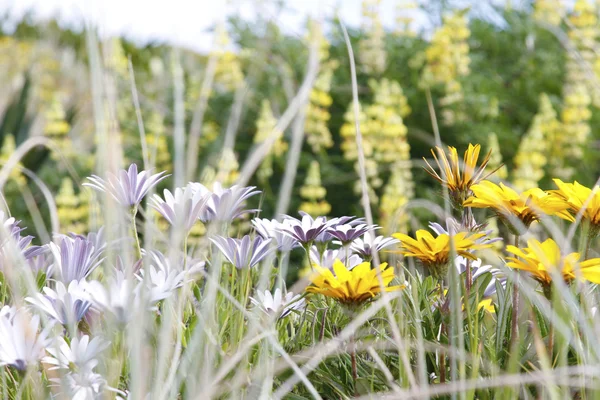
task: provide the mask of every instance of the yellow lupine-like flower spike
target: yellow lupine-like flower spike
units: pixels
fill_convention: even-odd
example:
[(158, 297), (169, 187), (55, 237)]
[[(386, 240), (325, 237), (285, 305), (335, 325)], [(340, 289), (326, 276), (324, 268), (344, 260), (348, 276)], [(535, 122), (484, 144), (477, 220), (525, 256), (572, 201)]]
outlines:
[(554, 26), (558, 26), (560, 24), (565, 11), (564, 6), (560, 0), (538, 0), (534, 2), (534, 11), (533, 15), (535, 19), (549, 24)]
[(515, 255), (517, 257), (508, 257), (509, 262), (507, 264), (509, 267), (526, 271), (530, 274), (532, 278), (538, 281), (544, 286), (550, 286), (552, 281), (552, 271), (559, 271), (564, 281), (568, 283), (574, 280), (577, 276), (575, 270), (578, 266), (581, 272), (581, 275), (584, 279), (594, 283), (600, 283), (600, 258), (595, 258), (580, 262), (580, 254), (576, 252), (565, 255), (561, 254), (560, 246), (551, 238), (542, 242), (532, 239), (527, 242), (528, 247), (522, 249), (511, 245), (507, 246), (507, 251)]
[(514, 159), (515, 167), (512, 174), (514, 187), (519, 190), (524, 190), (538, 186), (538, 182), (544, 177), (545, 172), (545, 168), (549, 162), (548, 157), (553, 151), (551, 144), (557, 145), (558, 137), (565, 136), (561, 128), (555, 112), (549, 98), (545, 93), (540, 96), (540, 103), (539, 110), (534, 117), (532, 123), (527, 132), (522, 138), (516, 155)]
[[(504, 166), (502, 155), (500, 151), (500, 146), (497, 134), (493, 133), (489, 133), (487, 147), (488, 152), (491, 152), (490, 157), (489, 161), (486, 167), (486, 175), (490, 175), (494, 173), (496, 179), (502, 180), (506, 179), (508, 175), (508, 171), (505, 164)], [(492, 152), (491, 151), (496, 148), (496, 151)]]
[(326, 201), (325, 197), (327, 193), (326, 188), (322, 186), (320, 171), (320, 166), (317, 160), (313, 160), (310, 165), (304, 185), (300, 189), (300, 197), (304, 200), (300, 205), (299, 210), (303, 211), (314, 217), (322, 215), (327, 215), (331, 210), (331, 205)]
[(310, 277), (312, 284), (305, 290), (310, 293), (316, 293), (331, 297), (344, 304), (349, 305), (359, 305), (371, 299), (381, 293), (382, 289), (387, 292), (395, 291), (404, 288), (404, 286), (388, 286), (395, 277), (393, 268), (386, 263), (382, 263), (377, 267), (372, 269), (370, 262), (363, 262), (350, 270), (339, 260), (335, 260), (332, 273), (331, 269), (315, 266), (315, 271)]
[(432, 149), (431, 151), (437, 165), (441, 172), (438, 174), (428, 161), (424, 159), (428, 168), (424, 168), (431, 176), (448, 188), (455, 204), (460, 207), (464, 201), (470, 194), (470, 190), (471, 186), (488, 177), (493, 171), (485, 175), (485, 170), (491, 155), (491, 150), (486, 155), (479, 166), (477, 166), (481, 146), (470, 144), (464, 155), (462, 164), (460, 163), (456, 147), (448, 146), (449, 151), (448, 155), (440, 148), (436, 146), (437, 153)]
[(496, 184), (490, 181), (485, 180), (478, 184), (471, 187), (473, 195), (464, 202), (464, 207), (481, 208), (489, 208), (495, 211), (499, 217), (513, 233), (523, 233), (511, 222), (511, 218), (517, 218), (527, 229), (533, 221), (537, 221), (541, 218), (542, 214), (555, 215), (572, 222), (573, 218), (568, 211), (569, 206), (562, 200), (538, 188), (533, 188), (523, 192), (519, 193), (513, 189), (502, 184)]
[(363, 0), (362, 5), (362, 9), (363, 19), (362, 28), (365, 35), (359, 43), (358, 54), (359, 61), (364, 71), (369, 74), (381, 74), (384, 70), (386, 66), (387, 58), (385, 47), (385, 31), (379, 14), (381, 0)]
[[(451, 253), (450, 238), (449, 234), (442, 234), (435, 237), (427, 230), (417, 230), (415, 239), (403, 233), (396, 233), (391, 236), (401, 241), (402, 250), (399, 251), (406, 257), (414, 257), (420, 260), (422, 263), (436, 279), (442, 278), (446, 274), (448, 267)], [(491, 247), (490, 244), (477, 243), (477, 241), (486, 235), (483, 233), (478, 233), (458, 232), (453, 237), (453, 242), (455, 254), (474, 260), (477, 258), (469, 251)]]

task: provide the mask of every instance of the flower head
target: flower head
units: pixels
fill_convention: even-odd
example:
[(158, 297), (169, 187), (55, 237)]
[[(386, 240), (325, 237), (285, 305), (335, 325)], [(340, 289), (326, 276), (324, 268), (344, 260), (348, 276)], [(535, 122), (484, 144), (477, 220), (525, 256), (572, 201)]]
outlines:
[(76, 371), (91, 371), (98, 363), (97, 356), (111, 344), (99, 337), (94, 337), (91, 341), (89, 335), (84, 335), (80, 338), (75, 336), (68, 344), (63, 337), (58, 337), (55, 344), (48, 346), (46, 350), (50, 355), (43, 358), (42, 362), (51, 365), (50, 370), (57, 369), (71, 370), (74, 366)]
[(66, 398), (70, 398), (73, 400), (99, 400), (104, 398), (104, 388), (109, 389), (106, 384), (106, 380), (100, 374), (87, 370), (79, 372), (70, 372), (62, 378), (51, 378), (50, 381), (57, 387), (63, 390), (62, 395)]
[(486, 224), (478, 224), (472, 217), (461, 222), (459, 222), (453, 218), (446, 218), (446, 227), (444, 227), (440, 224), (436, 222), (429, 222), (429, 228), (439, 235), (442, 234), (449, 234), (454, 235), (459, 232), (463, 232), (484, 233), (481, 237), (476, 240), (476, 243), (481, 244), (492, 244), (503, 240), (499, 237), (493, 238), (489, 236), (494, 232), (491, 230), (485, 230)]
[(369, 262), (363, 262), (349, 271), (340, 260), (336, 260), (333, 266), (333, 271), (327, 268), (315, 266), (315, 272), (310, 276), (311, 284), (307, 287), (306, 291), (310, 293), (318, 293), (335, 299), (344, 304), (351, 305), (359, 305), (376, 296), (383, 290), (388, 292), (398, 290), (403, 286), (388, 286), (395, 276), (393, 268), (389, 267), (387, 263), (383, 263), (378, 267), (372, 269)]
[[(402, 250), (399, 252), (408, 257), (414, 257), (420, 260), (435, 278), (440, 279), (446, 274), (451, 253), (451, 237), (447, 234), (442, 234), (435, 237), (429, 232), (425, 230), (418, 230), (416, 233), (416, 240), (407, 235), (399, 233), (392, 235), (401, 241)], [(455, 253), (464, 257), (474, 260), (477, 258), (470, 251), (486, 248), (492, 246), (489, 244), (482, 244), (475, 242), (485, 235), (482, 233), (476, 233), (470, 234), (466, 232), (459, 232), (452, 236)]]
[(277, 250), (286, 253), (299, 246), (298, 242), (295, 238), (283, 233), (283, 230), (291, 227), (291, 223), (288, 219), (281, 222), (274, 219), (271, 220), (267, 219), (253, 218), (252, 223), (256, 231), (263, 239), (273, 239), (277, 245)]
[(293, 238), (303, 245), (308, 245), (315, 241), (322, 233), (326, 232), (329, 227), (337, 223), (336, 219), (328, 221), (325, 217), (320, 216), (313, 219), (313, 217), (306, 213), (300, 212), (302, 218), (298, 219), (288, 216), (285, 217), (284, 222), (288, 221), (287, 224), (281, 227), (281, 231), (286, 235)]
[(55, 234), (56, 241), (58, 242), (66, 238), (74, 241), (79, 238), (88, 242), (91, 243), (94, 249), (91, 257), (93, 258), (100, 257), (103, 252), (109, 247), (104, 234), (104, 227), (100, 227), (97, 232), (90, 232), (86, 235), (71, 233), (67, 235), (59, 234)]
[[(139, 293), (139, 289), (140, 283), (135, 279), (125, 277), (122, 271), (115, 271), (115, 275), (109, 279), (105, 285), (98, 281), (84, 282), (86, 291), (90, 293), (90, 297), (93, 303), (93, 308), (98, 311), (112, 316), (116, 322), (122, 325), (126, 325), (140, 308), (141, 305)], [(152, 304), (149, 299), (146, 309), (152, 309)]]
[[(168, 259), (161, 253), (157, 251), (151, 251), (149, 265), (140, 270), (137, 278), (147, 286), (138, 286), (138, 290), (142, 290), (146, 288), (150, 302), (156, 302), (170, 297), (175, 290), (183, 285), (185, 280), (186, 272), (172, 267)], [(147, 283), (144, 279), (147, 272), (148, 278)]]
[[(47, 276), (48, 271), (52, 264), (49, 256), (48, 256), (47, 252), (42, 252), (42, 253), (31, 258), (27, 260), (28, 264), (32, 271), (36, 275), (41, 272), (45, 273)], [(40, 247), (45, 248), (45, 245)]]
[(537, 280), (544, 286), (550, 286), (552, 281), (552, 271), (559, 272), (566, 283), (570, 282), (576, 278), (575, 268), (579, 268), (584, 279), (594, 283), (600, 283), (600, 258), (590, 259), (580, 262), (580, 254), (576, 252), (565, 255), (562, 254), (559, 245), (552, 239), (550, 238), (542, 242), (532, 239), (528, 240), (526, 248), (518, 248), (511, 245), (507, 246), (507, 251), (515, 255), (517, 257), (508, 257), (507, 266), (513, 268), (527, 271), (533, 279)]
[(152, 199), (152, 206), (168, 221), (171, 226), (179, 226), (183, 228), (187, 234), (197, 221), (201, 214), (205, 211), (207, 202), (210, 195), (199, 190), (194, 190), (190, 184), (184, 188), (176, 188), (174, 194), (165, 188), (164, 193), (164, 199), (155, 194)]
[(248, 234), (241, 239), (226, 238), (218, 236), (210, 239), (222, 253), (228, 261), (238, 269), (253, 267), (268, 255), (276, 249), (270, 246), (271, 239), (265, 240), (260, 237), (251, 238)]
[(352, 251), (365, 259), (370, 259), (373, 257), (373, 253), (378, 252), (384, 249), (399, 243), (399, 240), (391, 237), (379, 236), (375, 236), (371, 233), (367, 233), (363, 239), (359, 238), (355, 239), (352, 243), (350, 248)]
[(131, 164), (128, 170), (119, 170), (118, 175), (110, 174), (107, 180), (95, 175), (88, 177), (89, 183), (82, 184), (88, 186), (96, 190), (110, 194), (119, 204), (129, 207), (135, 207), (139, 205), (145, 195), (155, 186), (169, 175), (164, 175), (166, 171), (151, 175), (152, 171), (143, 171), (138, 174), (137, 164)]
[(572, 221), (573, 218), (568, 211), (569, 206), (561, 199), (538, 188), (535, 188), (519, 193), (501, 183), (498, 185), (489, 181), (483, 181), (480, 183), (471, 187), (473, 195), (464, 202), (464, 206), (476, 208), (490, 208), (494, 210), (502, 221), (514, 232), (518, 233), (522, 231), (511, 222), (511, 218), (517, 218), (527, 229), (533, 221), (537, 221), (541, 218), (542, 214), (553, 215)]
[(553, 190), (549, 191), (551, 195), (565, 202), (568, 206), (570, 211), (575, 214), (582, 212), (582, 218), (590, 222), (593, 236), (597, 235), (600, 231), (600, 187), (596, 186), (592, 189), (582, 185), (575, 181), (572, 183), (566, 183), (559, 179), (554, 179), (555, 184), (558, 186), (558, 190)]
[[(315, 239), (314, 241), (320, 243), (325, 244), (337, 238), (342, 243), (342, 239), (346, 239), (350, 237), (357, 237), (361, 236), (360, 232), (366, 227), (366, 231), (378, 229), (376, 225), (371, 228), (367, 227), (365, 219), (353, 216), (343, 216), (328, 219), (325, 217), (317, 217), (322, 219), (327, 223), (327, 228), (322, 231)], [(299, 214), (304, 215), (302, 211)], [(345, 241), (346, 244), (350, 242)]]
[(371, 227), (366, 224), (336, 224), (328, 228), (327, 231), (330, 235), (339, 240), (344, 245), (348, 244), (371, 230), (378, 229), (378, 226)]
[(56, 281), (55, 290), (45, 286), (43, 289), (44, 294), (38, 293), (33, 297), (26, 298), (27, 301), (37, 308), (42, 311), (64, 326), (77, 324), (86, 314), (92, 305), (89, 295), (76, 279), (69, 283), (67, 288), (61, 281)]
[(229, 188), (223, 188), (219, 182), (215, 182), (211, 191), (202, 184), (194, 182), (189, 184), (194, 193), (200, 193), (208, 198), (205, 209), (201, 212), (199, 218), (202, 222), (219, 221), (228, 222), (242, 215), (257, 210), (245, 210), (245, 203), (248, 198), (260, 193), (254, 186), (244, 187), (234, 185)]
[(339, 259), (350, 270), (356, 266), (364, 262), (364, 261), (359, 255), (348, 252), (343, 249), (328, 249), (320, 253), (317, 246), (313, 245), (310, 250), (310, 259), (312, 263), (328, 269), (332, 270), (335, 261)]
[(0, 232), (0, 269), (4, 268), (5, 264), (11, 263), (11, 256), (14, 251), (18, 252), (25, 260), (29, 260), (43, 253), (45, 249), (40, 246), (30, 246), (33, 236), (22, 236), (21, 233), (26, 229), (19, 226), (20, 222), (13, 217), (7, 218), (6, 214), (0, 210), (0, 222), (3, 226)]
[(290, 314), (293, 310), (298, 311), (302, 311), (306, 305), (305, 301), (299, 294), (295, 295), (292, 292), (282, 293), (281, 289), (277, 288), (272, 294), (268, 289), (263, 292), (257, 292), (255, 298), (251, 297), (250, 298), (251, 303), (260, 308), (264, 312), (269, 315), (274, 315), (280, 319)]
[(62, 236), (58, 245), (54, 243), (49, 243), (48, 245), (54, 259), (50, 269), (56, 278), (65, 283), (68, 283), (75, 280), (79, 281), (88, 277), (93, 270), (103, 261), (102, 252), (96, 249), (93, 242), (79, 236), (72, 238), (68, 236)]
[(44, 349), (50, 342), (47, 330), (40, 331), (40, 319), (38, 315), (31, 316), (23, 309), (16, 309), (5, 306), (0, 313), (0, 366), (8, 365), (22, 371), (26, 370), (28, 366), (35, 364), (41, 359), (44, 353)]
[(485, 169), (490, 159), (491, 151), (486, 155), (478, 167), (477, 164), (481, 147), (479, 144), (475, 145), (469, 144), (468, 148), (464, 154), (462, 165), (459, 159), (457, 149), (451, 146), (448, 147), (449, 151), (448, 156), (441, 148), (437, 147), (431, 152), (441, 173), (437, 173), (427, 160), (425, 160), (427, 167), (425, 171), (442, 184), (447, 187), (456, 205), (461, 206), (463, 202), (470, 194), (470, 189), (472, 185), (476, 184), (480, 181), (487, 178), (491, 173), (484, 176)]

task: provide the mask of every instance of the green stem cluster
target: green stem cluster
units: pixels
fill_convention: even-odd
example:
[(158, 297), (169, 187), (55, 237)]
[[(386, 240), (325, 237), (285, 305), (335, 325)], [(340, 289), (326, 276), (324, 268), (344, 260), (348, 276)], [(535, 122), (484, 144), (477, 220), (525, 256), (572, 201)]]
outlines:
[[(516, 271), (515, 279), (513, 283), (512, 302), (513, 306), (512, 310), (511, 325), (510, 348), (511, 351), (514, 351), (518, 338), (518, 328), (519, 306), (520, 297), (519, 294), (519, 273), (520, 272)], [(514, 246), (518, 248), (519, 246), (519, 235), (514, 235)]]
[(141, 246), (137, 229), (136, 218), (138, 210), (137, 206), (133, 206), (135, 207), (132, 207), (130, 212), (133, 235), (136, 247), (135, 246), (136, 254), (136, 260), (138, 260), (142, 259), (142, 257)]

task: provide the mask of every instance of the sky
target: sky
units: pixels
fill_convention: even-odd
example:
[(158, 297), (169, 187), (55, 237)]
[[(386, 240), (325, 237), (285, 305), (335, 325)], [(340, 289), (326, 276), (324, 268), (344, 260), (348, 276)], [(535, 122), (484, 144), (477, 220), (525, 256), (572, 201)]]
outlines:
[[(259, 0), (69, 0), (0, 0), (0, 15), (7, 12), (11, 17), (17, 19), (28, 11), (33, 11), (34, 17), (43, 19), (56, 16), (66, 25), (81, 26), (82, 21), (94, 22), (103, 37), (121, 34), (140, 43), (155, 40), (164, 41), (203, 52), (210, 50), (212, 43), (211, 27), (223, 20), (224, 16), (238, 14), (247, 19), (253, 19), (259, 11), (265, 16), (277, 20), (289, 33), (303, 35), (304, 23), (308, 15), (318, 18), (332, 16), (337, 11), (345, 23), (350, 26), (359, 26), (361, 18), (361, 0), (285, 0), (287, 11), (277, 15), (272, 8), (258, 7)], [(385, 25), (393, 25), (395, 5), (398, 0), (382, 0), (382, 16)]]

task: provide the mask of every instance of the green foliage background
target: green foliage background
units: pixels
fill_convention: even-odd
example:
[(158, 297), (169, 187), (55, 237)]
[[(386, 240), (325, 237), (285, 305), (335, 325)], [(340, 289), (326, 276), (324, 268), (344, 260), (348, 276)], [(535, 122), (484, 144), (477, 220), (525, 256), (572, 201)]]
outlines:
[[(467, 118), (452, 125), (440, 125), (443, 142), (464, 149), (468, 143), (481, 143), (485, 149), (491, 132), (498, 136), (502, 158), (510, 170), (521, 139), (529, 128), (538, 109), (540, 94), (546, 93), (559, 113), (565, 80), (567, 52), (554, 33), (534, 18), (532, 5), (517, 9), (496, 8), (504, 23), (494, 23), (474, 15), (469, 15), (470, 74), (459, 79), (465, 93), (461, 108), (467, 111)], [(261, 100), (268, 99), (277, 118), (288, 105), (283, 83), (282, 68), (289, 70), (293, 89), (297, 90), (305, 73), (308, 56), (307, 40), (285, 32), (273, 21), (259, 20), (252, 23), (232, 17), (226, 26), (239, 56), (248, 91), (244, 104), (234, 149), (241, 165), (252, 149)], [(327, 200), (332, 206), (332, 215), (360, 214), (358, 196), (353, 190), (353, 184), (358, 178), (352, 163), (343, 157), (339, 132), (351, 99), (350, 71), (347, 52), (338, 21), (326, 21), (331, 58), (338, 61), (332, 84), (329, 128), (335, 142), (334, 148), (314, 154), (305, 142), (290, 204), (290, 213), (297, 209), (301, 200), (298, 194), (310, 162), (315, 159), (320, 162), (323, 186), (327, 189)], [(400, 83), (413, 113), (403, 120), (407, 127), (412, 160), (430, 156), (429, 150), (433, 145), (430, 115), (421, 83), (421, 70), (410, 62), (428, 47), (428, 32), (413, 37), (397, 35), (390, 32), (385, 35), (386, 67), (380, 77), (359, 72), (358, 78), (360, 99), (364, 106), (373, 99), (367, 80), (386, 78)], [(141, 46), (119, 37), (124, 55), (130, 58), (135, 72), (143, 116), (146, 121), (155, 113), (163, 123), (169, 147), (172, 151), (173, 112), (172, 76), (169, 72), (173, 48), (165, 44), (153, 43)], [(80, 126), (68, 132), (79, 156), (68, 160), (74, 168), (68, 170), (45, 150), (32, 151), (22, 162), (25, 167), (40, 175), (54, 192), (58, 191), (62, 177), (72, 174), (77, 187), (81, 178), (91, 173), (94, 165), (89, 158), (94, 148), (94, 127), (90, 104), (89, 82), (80, 82), (85, 88), (70, 96), (66, 111), (66, 122)], [(89, 69), (86, 33), (64, 29), (55, 21), (39, 23), (26, 16), (13, 31), (8, 31), (6, 20), (0, 27), (2, 38), (68, 52), (74, 56), (73, 66), (85, 71)], [(23, 78), (18, 89), (7, 93), (7, 103), (0, 111), (0, 142), (9, 134), (15, 134), (17, 146), (27, 138), (44, 133), (34, 122), (41, 109), (32, 99), (34, 86), (39, 84), (36, 73), (45, 66), (29, 65), (23, 71)], [(234, 93), (216, 88), (210, 98), (203, 123), (216, 123), (221, 133), (214, 142), (202, 148), (196, 174), (200, 178), (202, 168), (214, 162), (221, 149), (223, 134), (230, 116)], [(137, 124), (127, 79), (117, 76), (118, 107), (127, 107), (118, 125), (128, 161), (141, 162)], [(592, 107), (591, 137), (582, 160), (568, 160), (576, 169), (575, 178), (588, 185), (593, 183), (598, 174), (597, 123), (599, 112)], [(199, 84), (206, 70), (207, 56), (180, 49), (185, 74), (186, 98), (198, 98)], [(277, 194), (285, 165), (285, 157), (275, 159), (273, 174), (267, 187), (255, 179), (250, 183), (261, 187), (267, 195), (262, 198), (263, 215), (270, 216), (274, 211)], [(422, 171), (418, 160), (412, 166), (417, 198), (435, 198), (439, 195), (430, 177)], [(7, 193), (7, 200), (14, 214), (27, 222), (29, 214), (16, 194)], [(450, 5), (428, 10), (430, 19), (439, 25), (441, 16), (457, 10)], [(153, 59), (162, 61), (165, 80), (157, 81), (150, 70)], [(351, 29), (350, 34), (355, 50), (366, 33), (361, 29)], [(195, 103), (186, 101), (186, 129), (190, 128)], [(431, 92), (438, 111), (444, 88), (434, 86)], [(56, 90), (65, 90), (59, 86), (60, 75), (69, 75), (72, 71), (60, 70), (54, 74)], [(551, 186), (551, 177), (547, 173), (540, 183), (541, 188)], [(33, 195), (42, 203), (39, 191), (29, 182)], [(497, 104), (497, 115), (489, 115), (490, 106)], [(382, 178), (386, 179), (390, 171), (381, 170)], [(3, 59), (1, 64), (8, 65), (12, 59)], [(290, 132), (286, 131), (283, 136), (289, 141)]]

